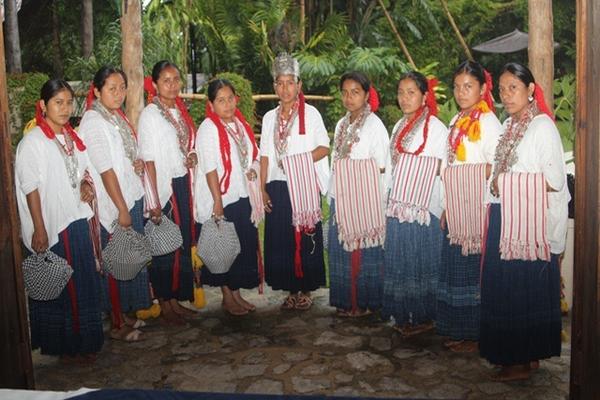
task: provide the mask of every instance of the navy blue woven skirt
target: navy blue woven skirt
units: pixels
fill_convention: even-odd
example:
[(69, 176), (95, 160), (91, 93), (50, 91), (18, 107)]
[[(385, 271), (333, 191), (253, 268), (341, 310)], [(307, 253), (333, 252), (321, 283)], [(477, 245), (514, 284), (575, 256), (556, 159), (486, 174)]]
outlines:
[(274, 181), (266, 184), (266, 190), (270, 197), (273, 205), (272, 212), (266, 214), (265, 222), (264, 245), (265, 277), (268, 284), (275, 290), (283, 290), (293, 292), (309, 292), (325, 285), (325, 269), (323, 253), (323, 235), (321, 222), (317, 224), (313, 235), (302, 234), (301, 247), (301, 257), (303, 272), (303, 278), (296, 278), (294, 267), (295, 243), (295, 229), (292, 224), (292, 213), (291, 204), (286, 181)]
[[(100, 351), (104, 340), (100, 302), (98, 297), (100, 283), (94, 257), (92, 244), (89, 233), (88, 223), (86, 219), (81, 219), (71, 223), (66, 229), (71, 257), (73, 272), (71, 279), (74, 283), (76, 295), (77, 317), (79, 327), (78, 332), (74, 325), (73, 310), (68, 288), (65, 288), (57, 299), (49, 301), (37, 301), (29, 298), (29, 315), (31, 331), (31, 341), (33, 349), (40, 348), (42, 354), (55, 355), (70, 355), (96, 353)], [(49, 249), (61, 257), (66, 258), (64, 235), (60, 233), (59, 242)]]
[(397, 218), (387, 218), (385, 251), (383, 317), (393, 316), (397, 325), (413, 324), (417, 325), (435, 320), (436, 308), (437, 290), (441, 260), (443, 237), (439, 219), (430, 214), (430, 225), (420, 225), (416, 222), (412, 223), (400, 223)]
[(223, 274), (212, 274), (205, 266), (201, 270), (201, 282), (210, 286), (226, 286), (232, 290), (237, 290), (241, 288), (249, 289), (257, 287), (259, 283), (258, 264), (258, 231), (250, 220), (251, 210), (249, 199), (246, 197), (238, 200), (237, 202), (230, 204), (224, 208), (224, 215), (227, 221), (234, 223), (235, 228), (241, 247), (241, 251), (234, 261), (229, 271)]
[(560, 355), (561, 347), (560, 276), (558, 261), (558, 255), (552, 254), (550, 262), (540, 260), (534, 261), (513, 260), (509, 261), (500, 259), (499, 248), (501, 225), (501, 216), (500, 205), (491, 205), (490, 220), (482, 278), (481, 301), (481, 327), (480, 350), (481, 356), (496, 365), (516, 365)]
[[(351, 252), (345, 251), (338, 238), (338, 227), (335, 221), (335, 200), (331, 200), (330, 211), (328, 245), (330, 289), (330, 305), (343, 310), (350, 311), (352, 307)], [(382, 307), (383, 288), (384, 252), (382, 246), (360, 249), (360, 269), (356, 283), (356, 304), (359, 309), (377, 311)]]
[[(121, 308), (121, 312), (126, 313), (134, 312), (138, 310), (148, 308), (151, 304), (148, 270), (143, 267), (138, 274), (133, 280), (125, 281), (116, 280), (119, 293), (119, 299)], [(134, 206), (130, 211), (132, 223), (132, 228), (139, 233), (144, 234), (143, 215), (143, 200), (141, 199), (135, 202)], [(103, 309), (109, 313), (112, 309), (110, 299), (108, 279), (108, 275), (106, 274), (101, 278), (102, 290), (102, 299)], [(101, 231), (102, 247), (104, 248), (108, 243), (109, 234), (102, 226)]]
[(446, 230), (442, 246), (442, 260), (438, 283), (438, 292), (436, 316), (436, 332), (440, 335), (449, 337), (453, 340), (470, 340), (475, 341), (479, 340), (480, 317), (480, 255), (462, 256), (461, 251), (461, 246), (455, 245), (450, 245)]
[[(162, 300), (176, 299), (180, 301), (193, 301), (193, 281), (194, 277), (191, 258), (191, 247), (196, 245), (198, 234), (198, 226), (193, 219), (190, 206), (190, 199), (192, 195), (189, 184), (189, 174), (172, 180), (173, 193), (170, 200), (163, 208), (162, 212), (180, 227), (184, 244), (180, 250), (161, 256), (153, 257), (152, 264), (149, 269), (150, 279), (155, 297)], [(180, 269), (178, 276), (179, 282), (178, 287), (173, 291), (173, 267), (178, 256)], [(192, 238), (192, 223), (196, 229), (196, 237)]]

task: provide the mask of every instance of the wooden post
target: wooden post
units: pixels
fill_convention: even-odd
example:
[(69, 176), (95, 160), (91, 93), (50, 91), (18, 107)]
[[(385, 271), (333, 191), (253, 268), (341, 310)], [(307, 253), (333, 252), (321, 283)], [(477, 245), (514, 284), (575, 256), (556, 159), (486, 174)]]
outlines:
[(417, 67), (412, 58), (408, 50), (395, 25), (382, 0), (378, 0), (379, 4), (383, 11), (386, 17), (391, 28), (397, 39), (404, 54), (412, 68), (416, 70)]
[(460, 43), (463, 48), (468, 59), (472, 61), (474, 59), (471, 52), (458, 27), (456, 24), (454, 19), (448, 7), (446, 0), (440, 0), (445, 13)]
[(143, 55), (141, 21), (141, 0), (122, 0), (122, 14), (121, 19), (122, 41), (122, 67), (128, 78), (128, 86), (126, 104), (126, 112), (129, 119), (133, 126), (137, 126), (139, 116), (144, 107), (143, 90)]
[(21, 250), (18, 229), (13, 176), (11, 138), (9, 127), (9, 116), (3, 28), (0, 23), (0, 188), (0, 208), (3, 214), (0, 220), (0, 284), (0, 387), (4, 388), (27, 389), (33, 389), (34, 385), (30, 343), (22, 273), (21, 272)]
[(306, 34), (305, 19), (305, 10), (306, 12), (305, 5), (305, 0), (299, 0), (299, 9), (300, 13), (299, 18), (300, 37), (300, 41), (304, 46), (305, 42), (306, 38), (305, 39)]
[(554, 67), (553, 17), (551, 0), (528, 0), (528, 7), (529, 34), (528, 52), (529, 66), (534, 76), (536, 81), (542, 88), (544, 92), (546, 103), (551, 111), (553, 108), (553, 93)]
[(574, 297), (572, 331), (570, 399), (598, 399), (600, 392), (600, 260), (599, 254), (600, 212), (600, 135), (600, 78), (600, 54), (597, 50), (596, 42), (600, 35), (600, 5), (597, 0), (577, 0), (577, 75), (576, 138), (575, 156), (576, 162), (575, 246), (574, 281)]

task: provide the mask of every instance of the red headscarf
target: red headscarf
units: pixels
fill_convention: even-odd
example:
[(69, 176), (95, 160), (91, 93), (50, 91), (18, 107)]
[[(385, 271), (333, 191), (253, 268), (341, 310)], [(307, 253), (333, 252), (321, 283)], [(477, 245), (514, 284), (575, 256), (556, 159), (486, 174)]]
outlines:
[[(41, 105), (42, 99), (36, 103), (36, 111), (35, 118), (37, 126), (39, 126), (45, 135), (49, 139), (55, 139), (55, 133), (49, 125), (43, 115)], [(68, 121), (63, 127), (66, 132), (73, 141), (79, 151), (85, 151), (86, 147), (81, 139), (72, 127)]]
[(437, 116), (438, 112), (438, 105), (435, 96), (435, 88), (438, 86), (439, 82), (436, 78), (432, 78), (427, 80), (428, 88), (426, 96), (426, 105), (429, 110), (430, 115)]
[[(231, 158), (231, 148), (228, 136), (220, 117), (215, 113), (210, 102), (206, 101), (206, 117), (210, 119), (215, 125), (218, 131), (219, 143), (220, 151), (225, 171), (219, 181), (221, 194), (227, 193), (230, 183), (230, 179), (232, 167)], [(235, 117), (241, 122), (245, 129), (246, 133), (252, 144), (253, 148), (252, 159), (255, 160), (258, 156), (258, 149), (252, 129), (238, 108), (236, 106)]]
[(369, 97), (368, 102), (372, 112), (376, 112), (378, 110), (379, 106), (379, 98), (378, 93), (374, 87), (371, 83), (369, 90)]
[(485, 79), (486, 89), (482, 96), (484, 101), (486, 102), (491, 111), (495, 113), (495, 108), (492, 94), (493, 84), (492, 77), (490, 73), (486, 70), (484, 68), (484, 73)]
[(553, 113), (549, 110), (547, 105), (545, 101), (544, 93), (541, 86), (539, 84), (535, 83), (535, 87), (533, 95), (535, 101), (540, 111), (546, 114), (553, 120), (555, 120)]

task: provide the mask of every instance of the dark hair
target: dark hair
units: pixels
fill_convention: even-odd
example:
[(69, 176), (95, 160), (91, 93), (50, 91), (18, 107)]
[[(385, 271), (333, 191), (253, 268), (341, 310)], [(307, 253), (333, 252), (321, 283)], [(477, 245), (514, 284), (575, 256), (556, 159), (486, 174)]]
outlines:
[(74, 98), (74, 92), (70, 85), (65, 81), (61, 79), (51, 79), (46, 81), (42, 87), (40, 91), (40, 98), (47, 104), (49, 100), (55, 96), (60, 92), (64, 90), (69, 91)]
[(370, 80), (364, 73), (356, 71), (350, 71), (352, 72), (347, 72), (342, 75), (340, 79), (340, 90), (342, 89), (343, 85), (346, 80), (352, 80), (360, 84), (364, 91), (368, 93), (371, 86)]
[(236, 93), (235, 88), (231, 82), (227, 80), (223, 79), (215, 79), (210, 81), (208, 85), (207, 91), (207, 95), (210, 102), (214, 102), (215, 99), (219, 90), (225, 87), (229, 87), (232, 91), (235, 96)]
[(535, 80), (533, 75), (529, 68), (522, 64), (517, 62), (509, 62), (503, 66), (498, 76), (503, 75), (506, 71), (514, 75), (526, 85), (524, 86), (529, 86), (530, 82), (535, 84)]
[(104, 65), (98, 70), (94, 76), (93, 81), (94, 86), (97, 90), (101, 91), (107, 80), (109, 76), (116, 73), (121, 75), (123, 77), (126, 87), (128, 83), (126, 74), (120, 69), (108, 65)]
[(160, 77), (160, 73), (165, 69), (171, 67), (175, 69), (181, 74), (177, 65), (168, 60), (161, 60), (154, 65), (152, 71), (152, 80), (155, 84), (159, 79)]
[(481, 64), (475, 61), (466, 60), (459, 65), (454, 72), (452, 80), (454, 80), (459, 74), (465, 73), (470, 75), (477, 79), (481, 86), (486, 83), (484, 68)]
[(426, 77), (421, 73), (417, 71), (410, 71), (404, 74), (399, 78), (399, 83), (404, 80), (409, 79), (414, 81), (416, 85), (423, 95), (428, 92), (428, 81)]

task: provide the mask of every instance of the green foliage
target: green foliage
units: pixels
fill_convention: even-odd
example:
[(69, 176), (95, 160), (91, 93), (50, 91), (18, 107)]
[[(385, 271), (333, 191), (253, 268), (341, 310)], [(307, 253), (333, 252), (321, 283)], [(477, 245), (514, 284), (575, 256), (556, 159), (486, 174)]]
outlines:
[(553, 86), (554, 102), (554, 112), (556, 119), (556, 124), (560, 133), (565, 153), (566, 152), (574, 150), (575, 136), (575, 131), (576, 83), (574, 75), (565, 75), (564, 77), (554, 80)]
[(35, 104), (40, 98), (40, 91), (42, 86), (49, 78), (46, 74), (40, 73), (25, 73), (21, 74), (14, 74), (8, 75), (7, 80), (10, 109), (10, 121), (13, 145), (16, 145), (22, 137), (22, 130), (26, 123), (35, 116)]
[(392, 130), (394, 126), (403, 115), (401, 111), (398, 106), (394, 105), (384, 105), (378, 112), (378, 113), (388, 131), (388, 133), (392, 134)]
[[(230, 81), (235, 88), (236, 94), (239, 98), (238, 107), (246, 119), (250, 126), (254, 129), (256, 122), (256, 116), (255, 114), (256, 104), (252, 96), (252, 89), (250, 81), (249, 81), (240, 75), (235, 73), (226, 72), (219, 74), (214, 78), (219, 79), (224, 79)], [(193, 102), (190, 108), (190, 113), (194, 121), (195, 121), (199, 124), (205, 117), (205, 112), (206, 100), (202, 101), (193, 101)]]
[(447, 126), (448, 126), (453, 116), (458, 113), (458, 107), (454, 99), (451, 98), (444, 102), (439, 104), (438, 109), (438, 118)]

